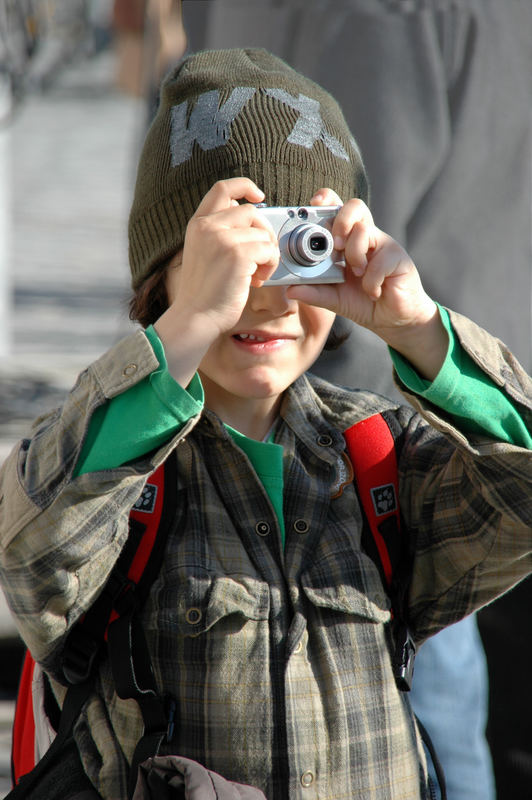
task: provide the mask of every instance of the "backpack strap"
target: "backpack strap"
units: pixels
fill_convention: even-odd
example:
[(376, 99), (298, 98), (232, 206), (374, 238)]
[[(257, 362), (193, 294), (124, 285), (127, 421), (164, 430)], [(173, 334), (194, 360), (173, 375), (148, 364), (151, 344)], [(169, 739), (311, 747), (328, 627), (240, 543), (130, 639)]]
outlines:
[(33, 712), (32, 695), (33, 675), (35, 667), (35, 663), (29, 651), (26, 651), (20, 676), (12, 730), (11, 764), (12, 784), (16, 784), (21, 776), (31, 771), (35, 762), (35, 722)]
[(405, 573), (409, 568), (408, 541), (402, 523), (399, 505), (398, 458), (402, 444), (402, 429), (392, 412), (383, 411), (356, 423), (343, 433), (353, 469), (364, 520), (362, 535), (362, 547), (376, 565), (391, 601), (394, 626), (395, 652), (393, 660), (394, 674), (398, 688), (402, 691), (409, 691), (412, 684), (415, 653), (415, 646), (407, 626), (403, 590)]
[(394, 573), (401, 555), (401, 523), (398, 499), (398, 469), (394, 435), (386, 418), (379, 413), (357, 423), (345, 431), (344, 435), (353, 467), (359, 496), (368, 524), (365, 528), (363, 545), (380, 571), (384, 586), (391, 592)]
[(146, 525), (142, 542), (143, 546), (137, 549), (129, 574), (135, 580), (137, 589), (135, 593), (123, 593), (115, 608), (107, 630), (108, 651), (117, 695), (123, 699), (135, 699), (139, 706), (143, 719), (144, 727), (143, 734), (136, 746), (131, 763), (128, 796), (132, 796), (136, 783), (138, 767), (146, 758), (157, 755), (161, 744), (165, 740), (172, 740), (175, 706), (170, 700), (166, 704), (158, 692), (145, 634), (137, 613), (143, 604), (150, 588), (160, 571), (168, 534), (175, 516), (175, 503), (177, 480), (177, 463), (174, 453), (154, 474), (145, 488), (142, 496), (130, 514), (130, 523)]
[[(172, 454), (150, 477), (141, 496), (130, 513), (128, 537), (103, 589), (96, 600), (74, 627), (67, 637), (62, 655), (61, 667), (68, 686), (60, 716), (57, 735), (42, 759), (35, 766), (34, 735), (34, 721), (32, 703), (32, 679), (35, 663), (28, 650), (25, 657), (17, 698), (12, 748), (12, 769), (14, 788), (8, 796), (9, 800), (24, 798), (59, 754), (71, 734), (73, 726), (93, 689), (96, 663), (107, 641), (117, 694), (122, 697), (134, 697), (138, 700), (148, 732), (167, 730), (166, 715), (157, 697), (146, 642), (131, 634), (135, 612), (141, 607), (161, 566), (166, 540), (174, 510), (171, 500), (175, 496), (177, 461)], [(133, 639), (140, 656), (141, 668), (133, 666)], [(145, 703), (145, 696), (154, 696), (154, 702)], [(112, 628), (120, 637), (111, 633)]]
[(159, 569), (166, 541), (167, 517), (165, 510), (165, 488), (173, 478), (175, 490), (175, 458), (172, 456), (151, 475), (129, 517), (129, 535), (117, 561), (103, 589), (94, 603), (69, 634), (62, 654), (62, 670), (68, 684), (83, 683), (92, 672), (95, 661), (108, 634), (109, 626), (122, 615), (141, 606)]
[[(408, 538), (400, 515), (398, 477), (398, 459), (402, 448), (403, 430), (392, 411), (384, 411), (356, 423), (344, 432), (348, 453), (353, 466), (354, 476), (363, 513), (362, 547), (375, 563), (391, 600), (395, 647), (392, 664), (396, 684), (400, 691), (407, 692), (412, 686), (416, 648), (408, 628), (405, 597), (403, 587), (410, 572), (410, 556), (408, 550)], [(416, 721), (420, 734), (434, 765), (442, 800), (447, 800), (445, 776), (429, 734), (416, 715)]]
[[(14, 787), (4, 800), (24, 800), (34, 788), (39, 779), (43, 776), (50, 765), (61, 755), (63, 748), (71, 736), (73, 727), (92, 691), (92, 681), (87, 681), (69, 687), (61, 711), (60, 722), (57, 734), (49, 748), (44, 755), (32, 769), (34, 758), (25, 746), (24, 758), (20, 760), (14, 750), (12, 758), (13, 778)], [(28, 730), (22, 729), (23, 738), (30, 734), (31, 749), (34, 747), (34, 733), (33, 718), (32, 714), (25, 717), (26, 721), (31, 720)], [(23, 678), (25, 670), (33, 672), (34, 663), (32, 657), (28, 656), (23, 669)], [(16, 773), (16, 769), (31, 770), (24, 774)], [(13, 746), (17, 747), (17, 741), (13, 738)], [(26, 702), (31, 702), (31, 693), (30, 698), (26, 698)]]

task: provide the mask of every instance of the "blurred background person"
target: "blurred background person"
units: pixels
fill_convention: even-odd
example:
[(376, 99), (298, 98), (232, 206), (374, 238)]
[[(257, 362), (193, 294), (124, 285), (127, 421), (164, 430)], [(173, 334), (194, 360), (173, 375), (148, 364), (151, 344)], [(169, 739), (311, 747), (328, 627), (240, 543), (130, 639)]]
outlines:
[(182, 19), (182, 9), (180, 0), (114, 0), (112, 17), (117, 53), (117, 85), (125, 91), (134, 95), (146, 97), (148, 102), (148, 120), (155, 114), (159, 85), (166, 72), (184, 53), (186, 46), (186, 39)]

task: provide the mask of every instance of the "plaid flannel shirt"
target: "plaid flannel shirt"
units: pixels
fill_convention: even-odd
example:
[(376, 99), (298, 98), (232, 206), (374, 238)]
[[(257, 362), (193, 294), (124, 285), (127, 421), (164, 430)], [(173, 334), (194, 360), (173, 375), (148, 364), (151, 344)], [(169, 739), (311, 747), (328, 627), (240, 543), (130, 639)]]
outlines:
[[(286, 548), (282, 551), (277, 519), (263, 488), (248, 461), (215, 415), (207, 411), (192, 420), (164, 447), (137, 463), (71, 478), (93, 408), (152, 372), (158, 365), (144, 334), (139, 331), (114, 348), (82, 374), (63, 407), (36, 422), (32, 437), (22, 442), (3, 466), (0, 487), (0, 576), (13, 613), (32, 654), (54, 675), (64, 635), (100, 591), (127, 535), (129, 512), (153, 469), (175, 449), (178, 461), (178, 508), (161, 572), (141, 613), (160, 689), (178, 700), (179, 728), (171, 749), (231, 779), (261, 787), (270, 799), (387, 800), (428, 797), (425, 766), (407, 698), (396, 689), (391, 667), (390, 607), (376, 567), (360, 548), (361, 514), (352, 483), (334, 498), (344, 445), (342, 431), (360, 419), (391, 407), (405, 432), (399, 467), (400, 505), (410, 533), (414, 559), (408, 606), (413, 635), (418, 643), (502, 593), (531, 571), (532, 529), (532, 454), (523, 448), (460, 432), (441, 411), (409, 398), (420, 413), (364, 391), (346, 391), (304, 375), (285, 394), (276, 441), (284, 447)], [(76, 726), (75, 735), (87, 773), (106, 800), (126, 798), (127, 765), (143, 727), (136, 703), (116, 698), (107, 661), (103, 661), (93, 695)], [(513, 399), (530, 427), (532, 383), (503, 345), (455, 313), (452, 322), (464, 348)]]

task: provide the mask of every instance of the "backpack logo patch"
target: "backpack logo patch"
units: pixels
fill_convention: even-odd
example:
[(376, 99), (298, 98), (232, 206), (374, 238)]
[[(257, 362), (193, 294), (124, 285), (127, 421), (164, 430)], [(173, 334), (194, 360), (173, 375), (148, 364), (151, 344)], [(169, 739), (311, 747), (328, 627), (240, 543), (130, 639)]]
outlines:
[(396, 511), (398, 507), (394, 484), (385, 484), (371, 489), (371, 496), (376, 516), (381, 516)]
[(147, 483), (145, 486), (141, 495), (133, 507), (133, 510), (145, 513), (153, 513), (155, 506), (157, 496), (158, 488), (156, 485)]

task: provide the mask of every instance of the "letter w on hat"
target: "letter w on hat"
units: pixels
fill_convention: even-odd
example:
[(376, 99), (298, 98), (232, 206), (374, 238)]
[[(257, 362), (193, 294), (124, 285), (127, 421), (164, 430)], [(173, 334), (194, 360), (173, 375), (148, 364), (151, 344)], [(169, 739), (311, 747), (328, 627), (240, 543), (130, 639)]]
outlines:
[(205, 151), (224, 145), (230, 137), (231, 124), (251, 97), (255, 94), (256, 89), (248, 87), (236, 87), (223, 105), (219, 106), (219, 90), (212, 90), (200, 95), (192, 111), (187, 126), (187, 101), (171, 108), (171, 126), (170, 145), (173, 167), (183, 163), (191, 157), (194, 140)]

